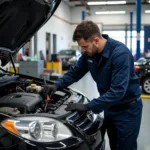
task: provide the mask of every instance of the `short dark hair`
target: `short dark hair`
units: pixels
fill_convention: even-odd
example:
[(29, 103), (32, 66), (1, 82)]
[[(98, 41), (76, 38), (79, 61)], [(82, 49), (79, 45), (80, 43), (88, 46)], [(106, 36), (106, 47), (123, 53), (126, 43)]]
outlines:
[(100, 29), (99, 28), (96, 23), (95, 23), (91, 21), (84, 21), (80, 23), (76, 28), (73, 35), (73, 40), (74, 42), (77, 41), (82, 38), (85, 40), (90, 40), (95, 36), (101, 37)]

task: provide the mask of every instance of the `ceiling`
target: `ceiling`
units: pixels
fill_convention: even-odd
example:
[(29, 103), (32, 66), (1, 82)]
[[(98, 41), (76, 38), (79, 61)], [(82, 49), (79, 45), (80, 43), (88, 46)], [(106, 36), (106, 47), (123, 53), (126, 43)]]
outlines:
[[(89, 2), (102, 2), (107, 1), (105, 0), (62, 0), (70, 6), (70, 7), (74, 7), (83, 6), (87, 9), (91, 9), (89, 8), (93, 6), (90, 6), (86, 3)], [(124, 5), (136, 5), (136, 1), (138, 0), (126, 0), (126, 4)], [(149, 0), (141, 0), (142, 4), (149, 4), (150, 6)], [(106, 0), (108, 1), (118, 1), (120, 0)]]

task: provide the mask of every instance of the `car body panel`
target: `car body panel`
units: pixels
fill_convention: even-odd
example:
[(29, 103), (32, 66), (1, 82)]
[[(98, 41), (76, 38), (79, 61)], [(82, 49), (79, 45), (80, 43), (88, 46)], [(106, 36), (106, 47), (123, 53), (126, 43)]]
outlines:
[[(142, 81), (145, 77), (150, 76), (150, 58), (140, 58), (138, 61), (134, 62), (134, 65), (136, 73), (140, 79), (141, 84), (142, 82)], [(137, 68), (138, 66), (139, 68), (140, 69)]]
[[(134, 65), (135, 71), (140, 80), (140, 83), (142, 87), (142, 91), (147, 94), (150, 94), (150, 88), (146, 93), (146, 89), (144, 88), (149, 88), (150, 85), (146, 85), (148, 86), (147, 87), (144, 85), (147, 79), (148, 81), (150, 77), (150, 58), (148, 57), (144, 57), (146, 58), (141, 58), (137, 61), (134, 63)], [(148, 82), (146, 83), (148, 84)]]

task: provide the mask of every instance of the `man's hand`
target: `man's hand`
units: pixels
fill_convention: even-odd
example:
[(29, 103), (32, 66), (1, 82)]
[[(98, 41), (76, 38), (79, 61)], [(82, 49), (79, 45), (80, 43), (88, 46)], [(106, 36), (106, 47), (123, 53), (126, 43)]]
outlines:
[(58, 89), (56, 85), (55, 84), (53, 85), (45, 85), (42, 90), (41, 93), (43, 96), (47, 96), (51, 97), (57, 90)]
[(89, 110), (88, 105), (87, 104), (75, 103), (70, 103), (70, 105), (69, 103), (65, 109), (67, 111), (75, 111), (84, 112)]

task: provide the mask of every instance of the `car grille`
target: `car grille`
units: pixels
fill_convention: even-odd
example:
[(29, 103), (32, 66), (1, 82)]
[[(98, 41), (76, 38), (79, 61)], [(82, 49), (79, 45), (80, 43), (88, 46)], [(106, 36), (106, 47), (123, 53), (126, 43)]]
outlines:
[(79, 131), (88, 141), (89, 142), (93, 142), (93, 140), (95, 140), (97, 134), (97, 130), (98, 131), (101, 124), (100, 123), (100, 122), (94, 119), (94, 115), (90, 110), (89, 112), (79, 113), (81, 112), (76, 112), (72, 114), (72, 115), (67, 118), (68, 123)]

